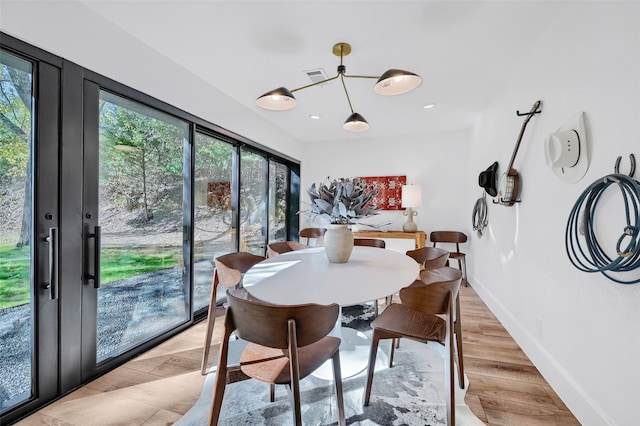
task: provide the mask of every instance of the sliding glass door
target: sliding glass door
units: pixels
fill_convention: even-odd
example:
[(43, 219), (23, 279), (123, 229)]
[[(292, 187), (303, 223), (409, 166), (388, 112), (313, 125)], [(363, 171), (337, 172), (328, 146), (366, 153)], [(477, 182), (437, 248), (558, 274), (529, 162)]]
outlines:
[(268, 195), (267, 191), (268, 179), (268, 163), (265, 157), (247, 149), (242, 149), (240, 156), (240, 201), (239, 205), (240, 229), (240, 250), (260, 255), (264, 255), (266, 251), (267, 239), (267, 211)]
[(289, 170), (284, 164), (271, 160), (269, 163), (269, 214), (268, 218), (269, 222), (269, 227), (268, 242), (286, 241), (287, 235), (288, 191), (290, 184)]
[[(237, 222), (234, 217), (232, 190), (237, 180), (234, 176), (234, 166), (237, 148), (233, 144), (218, 137), (197, 131), (195, 139), (194, 196), (194, 217), (193, 221), (194, 239), (193, 251), (194, 255), (194, 311), (202, 310), (208, 306), (210, 297), (215, 257), (236, 251), (236, 244)], [(219, 292), (219, 298), (224, 297), (224, 292)]]
[[(137, 102), (100, 90), (98, 101), (98, 129), (86, 128), (85, 143), (93, 144), (95, 133), (99, 128), (97, 167), (85, 167), (85, 211), (97, 211), (97, 217), (86, 217), (87, 245), (89, 251), (87, 280), (97, 291), (97, 340), (96, 359), (98, 363), (123, 353), (190, 320), (189, 280), (186, 272), (183, 242), (188, 239), (185, 233), (184, 202), (188, 195), (184, 184), (185, 150), (189, 150), (189, 127), (188, 123)], [(96, 164), (95, 149), (85, 146), (85, 165)], [(88, 184), (94, 182), (97, 169), (98, 188)]]

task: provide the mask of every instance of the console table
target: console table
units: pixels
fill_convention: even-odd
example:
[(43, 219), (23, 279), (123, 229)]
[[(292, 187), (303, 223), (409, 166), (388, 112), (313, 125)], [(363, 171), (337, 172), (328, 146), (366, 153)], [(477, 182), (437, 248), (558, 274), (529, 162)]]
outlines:
[(410, 232), (396, 231), (354, 231), (353, 235), (357, 237), (376, 238), (404, 239), (415, 239), (415, 248), (421, 248), (425, 246), (426, 242), (426, 233), (423, 231)]

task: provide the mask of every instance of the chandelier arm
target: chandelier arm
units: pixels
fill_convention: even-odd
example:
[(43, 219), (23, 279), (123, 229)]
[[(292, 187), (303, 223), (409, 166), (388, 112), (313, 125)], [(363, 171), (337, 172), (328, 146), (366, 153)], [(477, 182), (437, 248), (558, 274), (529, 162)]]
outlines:
[(352, 114), (354, 114), (354, 112), (350, 99), (344, 80), (344, 76), (343, 74), (339, 74), (341, 78), (342, 84), (347, 98), (350, 109)]
[(344, 74), (344, 77), (351, 78), (359, 78), (374, 79), (378, 79), (381, 77), (379, 76), (371, 76), (353, 75), (348, 75)]
[(339, 74), (336, 75), (336, 76), (329, 78), (304, 86), (290, 90), (292, 93), (297, 91), (311, 87), (318, 85), (337, 79), (339, 76)]

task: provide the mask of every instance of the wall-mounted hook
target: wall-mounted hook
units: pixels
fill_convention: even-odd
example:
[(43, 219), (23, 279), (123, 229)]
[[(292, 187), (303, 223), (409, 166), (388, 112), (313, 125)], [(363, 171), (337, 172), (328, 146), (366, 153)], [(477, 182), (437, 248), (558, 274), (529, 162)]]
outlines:
[(494, 200), (492, 200), (493, 204), (499, 204), (507, 206), (511, 206), (514, 203), (519, 203), (522, 201), (520, 200), (509, 200), (501, 198), (499, 198), (498, 201)]
[(525, 113), (521, 113), (518, 109), (516, 112), (516, 115), (519, 116), (525, 116), (529, 115), (530, 116), (541, 113), (541, 110), (538, 110), (539, 106), (540, 107), (541, 102), (539, 99), (534, 105), (533, 109), (530, 111)]
[[(632, 152), (629, 156), (631, 165), (630, 171), (628, 175), (630, 177), (634, 177), (636, 167), (636, 163), (634, 154)], [(618, 174), (620, 173), (620, 165), (622, 157), (618, 156), (615, 163), (614, 170), (615, 173)]]

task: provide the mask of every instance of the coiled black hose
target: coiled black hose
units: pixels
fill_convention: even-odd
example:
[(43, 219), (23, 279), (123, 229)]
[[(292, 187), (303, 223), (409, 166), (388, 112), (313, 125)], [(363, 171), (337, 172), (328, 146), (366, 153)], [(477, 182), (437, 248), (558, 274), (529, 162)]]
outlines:
[(487, 212), (486, 193), (484, 193), (483, 196), (478, 199), (475, 204), (472, 213), (472, 218), (473, 230), (477, 231), (478, 237), (482, 237), (482, 233), (484, 229), (488, 224), (487, 217)]
[[(617, 173), (609, 175), (592, 183), (580, 196), (572, 209), (568, 219), (565, 237), (566, 251), (571, 262), (578, 269), (585, 272), (599, 272), (614, 282), (625, 284), (632, 284), (640, 282), (640, 278), (628, 280), (624, 280), (613, 277), (609, 273), (628, 272), (640, 267), (640, 243), (638, 238), (640, 229), (640, 182), (629, 176)], [(597, 239), (594, 229), (594, 220), (598, 204), (603, 194), (612, 184), (616, 184), (621, 191), (624, 202), (626, 217), (626, 225), (616, 244), (616, 252), (618, 256), (612, 260), (605, 252)]]

